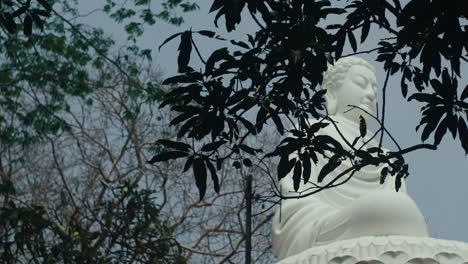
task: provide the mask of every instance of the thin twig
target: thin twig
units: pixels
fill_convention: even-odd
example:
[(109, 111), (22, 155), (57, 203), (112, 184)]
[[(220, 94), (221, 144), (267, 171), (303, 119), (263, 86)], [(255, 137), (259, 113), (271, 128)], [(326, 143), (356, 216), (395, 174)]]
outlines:
[(250, 12), (251, 17), (252, 17), (258, 26), (264, 30), (265, 28), (257, 19), (255, 15), (251, 10), (249, 10)]
[(375, 48), (370, 50), (364, 51), (362, 51), (349, 54), (341, 56), (341, 58), (352, 56), (362, 54), (369, 54), (373, 52), (378, 50), (380, 48)]
[(192, 38), (191, 41), (193, 45), (198, 56), (203, 63), (204, 64), (206, 65), (206, 62), (203, 58), (197, 46), (193, 40)]
[[(390, 74), (390, 69), (388, 69), (387, 72), (386, 77), (383, 88), (383, 97), (382, 114), (381, 127), (384, 128), (385, 120), (385, 116), (386, 98), (386, 91), (389, 78)], [(383, 140), (384, 131), (382, 129), (379, 143), (379, 148), (381, 148)]]
[(82, 37), (86, 44), (90, 46), (101, 56), (106, 60), (116, 67), (118, 70), (128, 78), (130, 78), (130, 77), (126, 71), (115, 61), (111, 59), (102, 51), (95, 46), (92, 42), (88, 40), (88, 38), (67, 19), (59, 14), (58, 12), (53, 9), (52, 10), (53, 13), (67, 24), (69, 25), (72, 30)]

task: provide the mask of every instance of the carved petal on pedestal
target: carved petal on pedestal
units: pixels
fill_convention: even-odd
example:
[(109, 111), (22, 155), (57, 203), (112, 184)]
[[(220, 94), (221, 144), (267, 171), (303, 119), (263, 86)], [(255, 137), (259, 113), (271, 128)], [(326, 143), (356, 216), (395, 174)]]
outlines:
[(360, 261), (354, 264), (385, 264), (384, 262), (377, 260), (363, 260), (361, 261)]
[(403, 263), (409, 259), (410, 257), (408, 254), (402, 251), (388, 251), (380, 255), (379, 259), (380, 259), (385, 263)]
[(385, 237), (365, 237), (341, 241), (309, 249), (299, 254), (280, 261), (281, 264), (468, 264), (468, 243), (430, 238), (410, 237), (387, 236)]
[(441, 263), (431, 258), (414, 258), (405, 263), (408, 264), (444, 264), (446, 263)]
[(330, 264), (354, 264), (358, 261), (355, 257), (347, 255), (348, 256), (342, 256), (336, 257), (330, 260), (329, 263)]
[(447, 253), (440, 253), (435, 256), (435, 257), (440, 263), (447, 264), (461, 264), (463, 263), (463, 259), (457, 254)]

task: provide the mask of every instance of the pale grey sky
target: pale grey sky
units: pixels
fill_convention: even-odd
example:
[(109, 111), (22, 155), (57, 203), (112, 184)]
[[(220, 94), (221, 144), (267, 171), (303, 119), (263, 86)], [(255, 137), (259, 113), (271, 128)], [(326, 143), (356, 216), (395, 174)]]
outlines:
[[(407, 188), (411, 196), (416, 202), (426, 218), (431, 236), (438, 238), (468, 242), (468, 160), (459, 144), (458, 137), (455, 142), (451, 136), (447, 134), (437, 151), (422, 150), (408, 154), (405, 159), (409, 162), (411, 176), (407, 180)], [(159, 21), (153, 27), (147, 27), (145, 33), (138, 42), (142, 47), (153, 49), (153, 61), (160, 66), (167, 77), (176, 73), (177, 63), (177, 51), (178, 41), (176, 40), (158, 51), (157, 47), (168, 37), (177, 32), (192, 28), (194, 30), (208, 29), (218, 32), (221, 36), (231, 39), (244, 38), (246, 33), (254, 33), (257, 29), (256, 25), (248, 18), (239, 26), (236, 32), (227, 34), (224, 28), (222, 18), (219, 22), (220, 28), (216, 30), (213, 24), (214, 14), (207, 15), (211, 1), (200, 1), (201, 10), (183, 15), (186, 23), (179, 27), (172, 26)], [(401, 95), (400, 88), (400, 77), (397, 73), (389, 82), (387, 98), (386, 125), (402, 147), (420, 143), (420, 135), (415, 132), (415, 127), (419, 121), (421, 104), (406, 101)], [(119, 43), (125, 43), (126, 37), (121, 25), (117, 25), (103, 14), (98, 12), (83, 19), (83, 23), (101, 27), (107, 32)], [(200, 51), (206, 57), (215, 49), (222, 47), (223, 43), (215, 41), (200, 39)], [(375, 62), (375, 54), (360, 56), (373, 64), (376, 69), (378, 82), (382, 87), (385, 76), (382, 63)], [(89, 0), (84, 0), (80, 2), (80, 13), (86, 13), (96, 8), (104, 5), (104, 0), (93, 1)], [(375, 30), (370, 32), (369, 41), (376, 43), (382, 35)], [(465, 76), (459, 83), (464, 86), (468, 79), (466, 75), (468, 68), (465, 62), (462, 66), (461, 71)], [(347, 55), (350, 51), (349, 46), (343, 53)], [(409, 94), (416, 91), (410, 87)]]

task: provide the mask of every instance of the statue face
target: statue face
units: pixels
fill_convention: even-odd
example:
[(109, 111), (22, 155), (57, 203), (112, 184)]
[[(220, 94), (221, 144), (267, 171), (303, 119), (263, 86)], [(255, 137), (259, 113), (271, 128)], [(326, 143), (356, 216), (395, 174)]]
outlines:
[(358, 120), (360, 115), (367, 119), (370, 117), (361, 110), (356, 108), (352, 110), (348, 111), (351, 107), (349, 105), (359, 106), (374, 115), (376, 111), (376, 93), (377, 87), (375, 74), (371, 70), (364, 66), (358, 65), (350, 67), (342, 83), (341, 87), (334, 91), (334, 100), (336, 103), (336, 115), (342, 115), (352, 120)]

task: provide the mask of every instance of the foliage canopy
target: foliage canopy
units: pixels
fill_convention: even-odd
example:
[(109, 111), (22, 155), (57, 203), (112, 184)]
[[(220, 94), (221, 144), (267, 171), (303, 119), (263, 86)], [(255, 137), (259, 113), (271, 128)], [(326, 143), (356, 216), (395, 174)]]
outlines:
[[(172, 159), (186, 158), (185, 170), (192, 167), (201, 200), (206, 190), (209, 171), (214, 189), (219, 190), (215, 167), (220, 168), (222, 163), (234, 160), (233, 166), (253, 166), (248, 156), (261, 160), (266, 157), (280, 156), (277, 175), (280, 179), (293, 170), (294, 188), (298, 190), (301, 180), (308, 182), (311, 162), (328, 152), (334, 153), (320, 173), (322, 179), (343, 160), (350, 159), (355, 166), (335, 179), (350, 177), (356, 171), (367, 165), (388, 164), (382, 171), (382, 181), (387, 175), (395, 176), (397, 183), (409, 174), (403, 155), (418, 149), (434, 149), (448, 132), (459, 139), (461, 147), (468, 153), (468, 86), (457, 83), (461, 76), (460, 65), (467, 62), (468, 40), (468, 6), (464, 1), (451, 2), (439, 0), (410, 0), (404, 5), (398, 0), (366, 0), (344, 1), (333, 4), (326, 0), (214, 0), (209, 12), (216, 12), (215, 25), (223, 17), (227, 31), (234, 31), (245, 16), (250, 15), (258, 27), (258, 31), (244, 40), (228, 40), (211, 31), (205, 30), (180, 32), (168, 38), (163, 44), (180, 38), (178, 61), (179, 75), (166, 79), (164, 84), (177, 86), (167, 94), (162, 106), (168, 105), (180, 114), (172, 120), (171, 125), (180, 125), (178, 136), (192, 139), (202, 144), (189, 144), (166, 141), (158, 142), (172, 150), (155, 156), (150, 162)], [(379, 117), (375, 117), (379, 122), (380, 144), (378, 148), (356, 149), (350, 144), (345, 148), (330, 136), (319, 136), (322, 122), (330, 120), (324, 106), (324, 90), (318, 89), (328, 64), (342, 57), (345, 43), (349, 43), (355, 54), (377, 52), (377, 61), (382, 62), (387, 75), (383, 91), (383, 105)], [(424, 143), (433, 134), (433, 144), (419, 144), (403, 149), (395, 142), (398, 149), (385, 154), (381, 147), (383, 136), (391, 136), (385, 127), (386, 93), (388, 78), (401, 71), (401, 92), (403, 97), (424, 103), (421, 120), (416, 129), (422, 128), (421, 139)], [(259, 134), (270, 119), (279, 133), (284, 134), (287, 127), (292, 127), (289, 134), (277, 147), (275, 151), (260, 156), (261, 150), (248, 143), (248, 138)], [(238, 48), (233, 51), (223, 48), (214, 51), (206, 58), (202, 58), (193, 35), (229, 42)], [(387, 37), (381, 39), (375, 49), (364, 51), (358, 48), (369, 40), (369, 31), (377, 28), (386, 32)], [(343, 24), (327, 24), (331, 15), (347, 16)], [(196, 56), (206, 66), (199, 71), (190, 67)], [(330, 184), (300, 196), (310, 195), (325, 188), (334, 187)], [(309, 125), (309, 118), (321, 120), (318, 124)], [(220, 149), (229, 149), (229, 154), (220, 156)], [(290, 158), (293, 152), (297, 158)], [(243, 127), (247, 132), (241, 133)]]
[[(72, 173), (63, 172), (61, 168), (67, 168), (56, 155), (54, 140), (64, 135), (78, 135), (77, 129), (86, 132), (82, 127), (77, 126), (77, 119), (70, 120), (77, 108), (98, 104), (91, 95), (97, 91), (119, 86), (125, 87), (121, 92), (125, 101), (132, 102), (136, 109), (119, 109), (120, 121), (130, 123), (139, 112), (137, 101), (158, 102), (163, 93), (158, 80), (141, 80), (141, 64), (151, 60), (151, 51), (140, 49), (135, 43), (139, 33), (139, 26), (133, 20), (124, 26), (131, 44), (121, 53), (115, 55), (115, 44), (101, 28), (84, 25), (73, 19), (80, 16), (74, 5), (78, 1), (20, 0), (0, 0), (0, 225), (1, 263), (118, 263), (122, 262), (157, 263), (185, 263), (184, 252), (174, 237), (174, 225), (169, 225), (161, 214), (161, 206), (156, 200), (158, 192), (140, 187), (138, 179), (119, 177), (119, 181), (102, 181), (98, 187), (87, 179), (73, 179)], [(116, 7), (116, 1), (108, 1), (104, 9), (113, 19), (119, 22), (136, 17), (145, 23), (153, 25), (158, 18), (177, 25), (183, 21), (169, 12), (180, 5), (181, 1), (168, 0), (164, 9), (168, 13), (163, 17), (147, 9), (127, 15)], [(59, 172), (61, 181), (46, 184), (44, 193), (34, 194), (27, 191), (40, 189), (36, 184), (43, 175), (40, 171), (44, 157), (53, 156), (55, 164), (46, 176), (52, 178)], [(42, 147), (47, 153), (32, 154), (27, 152)], [(29, 166), (35, 166), (32, 175), (22, 176)], [(87, 200), (86, 195), (98, 189), (100, 193)], [(75, 159), (74, 164), (82, 167), (86, 161)], [(135, 6), (142, 5), (152, 2), (135, 0)], [(192, 11), (197, 5), (185, 6), (184, 11)], [(52, 149), (44, 147), (44, 142), (51, 142)], [(85, 146), (84, 155), (91, 153), (89, 146)], [(30, 185), (26, 179), (30, 176), (35, 179)], [(73, 190), (68, 189), (69, 180), (73, 183)], [(38, 157), (41, 164), (34, 164)], [(44, 201), (38, 197), (48, 197)]]

